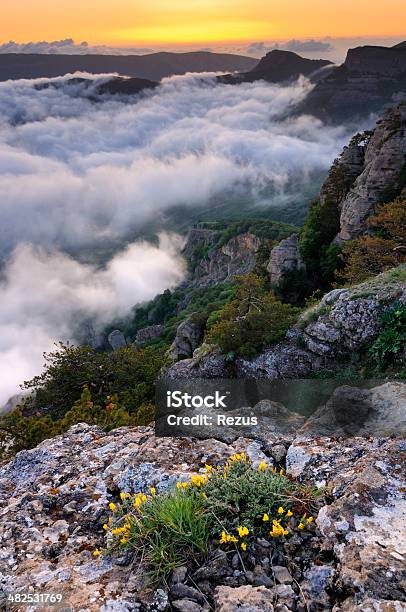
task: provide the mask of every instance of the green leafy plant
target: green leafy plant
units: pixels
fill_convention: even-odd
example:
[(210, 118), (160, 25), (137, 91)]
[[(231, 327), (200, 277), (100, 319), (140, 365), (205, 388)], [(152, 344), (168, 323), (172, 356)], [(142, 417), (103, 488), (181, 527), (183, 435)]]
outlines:
[(381, 317), (382, 329), (378, 336), (372, 345), (369, 351), (370, 358), (377, 361), (382, 367), (394, 361), (406, 350), (406, 305), (398, 302), (385, 312)]
[(204, 508), (204, 498), (197, 489), (191, 489), (185, 494), (183, 490), (176, 489), (159, 495), (152, 495), (148, 496), (139, 494), (134, 497), (124, 495), (112, 524), (110, 553), (121, 553), (127, 550), (136, 551), (138, 557), (144, 561), (148, 568), (153, 582), (162, 582), (175, 567), (186, 564), (189, 560), (207, 554), (209, 534), (207, 522), (207, 514)]

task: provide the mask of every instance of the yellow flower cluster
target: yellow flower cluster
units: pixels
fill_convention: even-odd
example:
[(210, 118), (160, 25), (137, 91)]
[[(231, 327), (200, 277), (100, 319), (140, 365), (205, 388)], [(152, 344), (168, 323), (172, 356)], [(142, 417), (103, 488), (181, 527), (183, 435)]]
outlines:
[(281, 519), (276, 520), (274, 519), (272, 523), (272, 528), (270, 532), (269, 533), (272, 537), (285, 536), (289, 534), (289, 532), (287, 528), (282, 525), (281, 524)]
[[(226, 533), (226, 531), (222, 531), (221, 537), (219, 541), (220, 544), (233, 543), (237, 543), (240, 539), (234, 535)], [(240, 538), (249, 535), (249, 529), (245, 526), (240, 526), (237, 528), (237, 532)], [(242, 550), (244, 551), (248, 548), (246, 542), (241, 542), (240, 545)]]
[(240, 525), (237, 530), (240, 537), (242, 537), (249, 534), (249, 529), (247, 527), (243, 526), (241, 527)]
[(184, 489), (188, 488), (189, 484), (187, 482), (181, 481), (183, 482), (178, 482), (176, 483), (176, 487), (179, 489)]
[(202, 475), (198, 474), (200, 475), (193, 475), (191, 478), (191, 484), (194, 486), (200, 487), (202, 485), (206, 483), (208, 479), (208, 475), (206, 474)]
[(228, 534), (224, 531), (222, 531), (221, 537), (219, 541), (221, 545), (222, 544), (228, 543), (230, 542), (234, 543), (238, 542), (238, 538), (229, 534)]
[(244, 452), (241, 453), (232, 455), (229, 459), (227, 463), (240, 462), (247, 462), (247, 458)]
[(308, 523), (306, 524), (311, 525), (312, 524), (314, 519), (312, 516), (308, 517), (307, 516), (306, 512), (302, 517), (298, 527), (299, 530), (303, 530), (305, 527), (305, 523)]

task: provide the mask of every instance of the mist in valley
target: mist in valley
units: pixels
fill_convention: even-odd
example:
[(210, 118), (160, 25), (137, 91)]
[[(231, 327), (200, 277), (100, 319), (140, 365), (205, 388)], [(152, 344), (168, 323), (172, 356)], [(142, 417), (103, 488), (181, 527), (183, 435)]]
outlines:
[[(180, 253), (182, 240), (175, 213), (181, 208), (194, 219), (204, 212), (206, 218), (212, 205), (222, 203), (224, 211), (240, 212), (244, 201), (258, 213), (296, 204), (303, 198), (303, 210), (308, 203), (307, 198), (346, 142), (350, 133), (347, 127), (327, 127), (311, 116), (289, 116), (291, 109), (306, 96), (313, 86), (304, 78), (287, 87), (260, 82), (236, 85), (216, 84), (212, 74), (165, 78), (160, 86), (135, 98), (91, 96), (92, 88), (110, 76), (79, 75), (91, 79), (90, 93), (83, 83), (69, 83), (70, 76), (53, 79), (10, 81), (0, 84), (0, 259), (0, 406), (15, 392), (22, 381), (40, 372), (43, 362), (42, 353), (51, 349), (54, 341), (72, 339), (80, 321), (92, 320), (97, 330), (117, 316), (125, 316), (132, 306), (178, 284), (185, 277), (185, 265)], [(153, 243), (145, 240), (151, 226), (160, 235)]]

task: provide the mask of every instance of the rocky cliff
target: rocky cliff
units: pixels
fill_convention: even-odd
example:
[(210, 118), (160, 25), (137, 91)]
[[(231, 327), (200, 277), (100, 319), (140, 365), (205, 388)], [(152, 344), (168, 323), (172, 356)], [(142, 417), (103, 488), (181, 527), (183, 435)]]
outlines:
[(317, 84), (300, 107), (300, 112), (313, 114), (328, 122), (340, 123), (353, 121), (360, 117), (368, 117), (371, 113), (378, 112), (386, 105), (394, 102), (398, 96), (404, 96), (406, 91), (406, 48), (403, 44), (392, 48), (373, 46), (358, 47), (349, 50), (344, 64), (336, 68)]
[(333, 374), (340, 366), (340, 362), (371, 344), (378, 334), (382, 324), (379, 317), (396, 302), (406, 304), (406, 266), (400, 266), (396, 274), (390, 271), (351, 288), (336, 289), (326, 294), (319, 303), (303, 314), (297, 324), (287, 332), (286, 340), (263, 351), (252, 360), (238, 358), (231, 364), (227, 361), (226, 357), (216, 350), (207, 347), (205, 351), (197, 351), (193, 358), (181, 361), (171, 366), (165, 373), (170, 378), (226, 378), (232, 376), (238, 377), (275, 379), (284, 378), (305, 378), (324, 369)]
[(365, 149), (362, 170), (339, 205), (341, 210), (339, 240), (348, 240), (356, 237), (366, 230), (365, 220), (374, 212), (377, 204), (390, 200), (399, 195), (406, 183), (406, 103), (402, 103), (388, 110), (382, 120), (378, 121), (377, 125)]
[(251, 272), (255, 265), (257, 254), (261, 245), (261, 240), (255, 235), (251, 233), (241, 233), (231, 238), (223, 244), (219, 245), (219, 232), (207, 229), (194, 228), (189, 232), (187, 242), (183, 250), (183, 256), (191, 263), (192, 273), (187, 285), (195, 287), (204, 287), (232, 280), (237, 276)]
[(270, 277), (271, 285), (277, 286), (293, 272), (305, 272), (305, 265), (301, 257), (299, 249), (299, 238), (298, 234), (292, 234), (291, 236), (283, 240), (271, 250), (269, 263), (267, 267)]
[(391, 201), (401, 193), (406, 184), (406, 103), (400, 103), (388, 109), (381, 119), (377, 121), (374, 130), (356, 134), (333, 164), (321, 188), (319, 198), (321, 206), (336, 210), (340, 225), (340, 231), (337, 238), (338, 242), (349, 240), (368, 232), (367, 220), (375, 211), (379, 204)]

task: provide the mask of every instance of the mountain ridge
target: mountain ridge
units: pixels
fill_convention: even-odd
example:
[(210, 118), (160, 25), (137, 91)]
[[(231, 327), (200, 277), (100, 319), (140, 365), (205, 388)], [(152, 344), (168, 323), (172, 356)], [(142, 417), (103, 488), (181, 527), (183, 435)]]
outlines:
[(316, 60), (304, 58), (294, 52), (282, 50), (272, 50), (262, 57), (258, 64), (249, 71), (235, 75), (226, 75), (217, 79), (221, 82), (231, 84), (236, 84), (246, 82), (253, 82), (257, 80), (263, 80), (274, 83), (288, 81), (297, 79), (300, 75), (309, 76), (323, 68), (333, 64), (329, 60), (319, 59)]
[(116, 72), (121, 75), (159, 81), (165, 77), (188, 72), (207, 72), (243, 71), (251, 69), (258, 63), (257, 59), (245, 56), (197, 51), (198, 52), (177, 53), (163, 52), (148, 54), (140, 56), (132, 55), (123, 56), (107, 55), (54, 55), (32, 54), (0, 54), (0, 81), (12, 79), (56, 77), (69, 73), (80, 71), (98, 74), (103, 73)]

